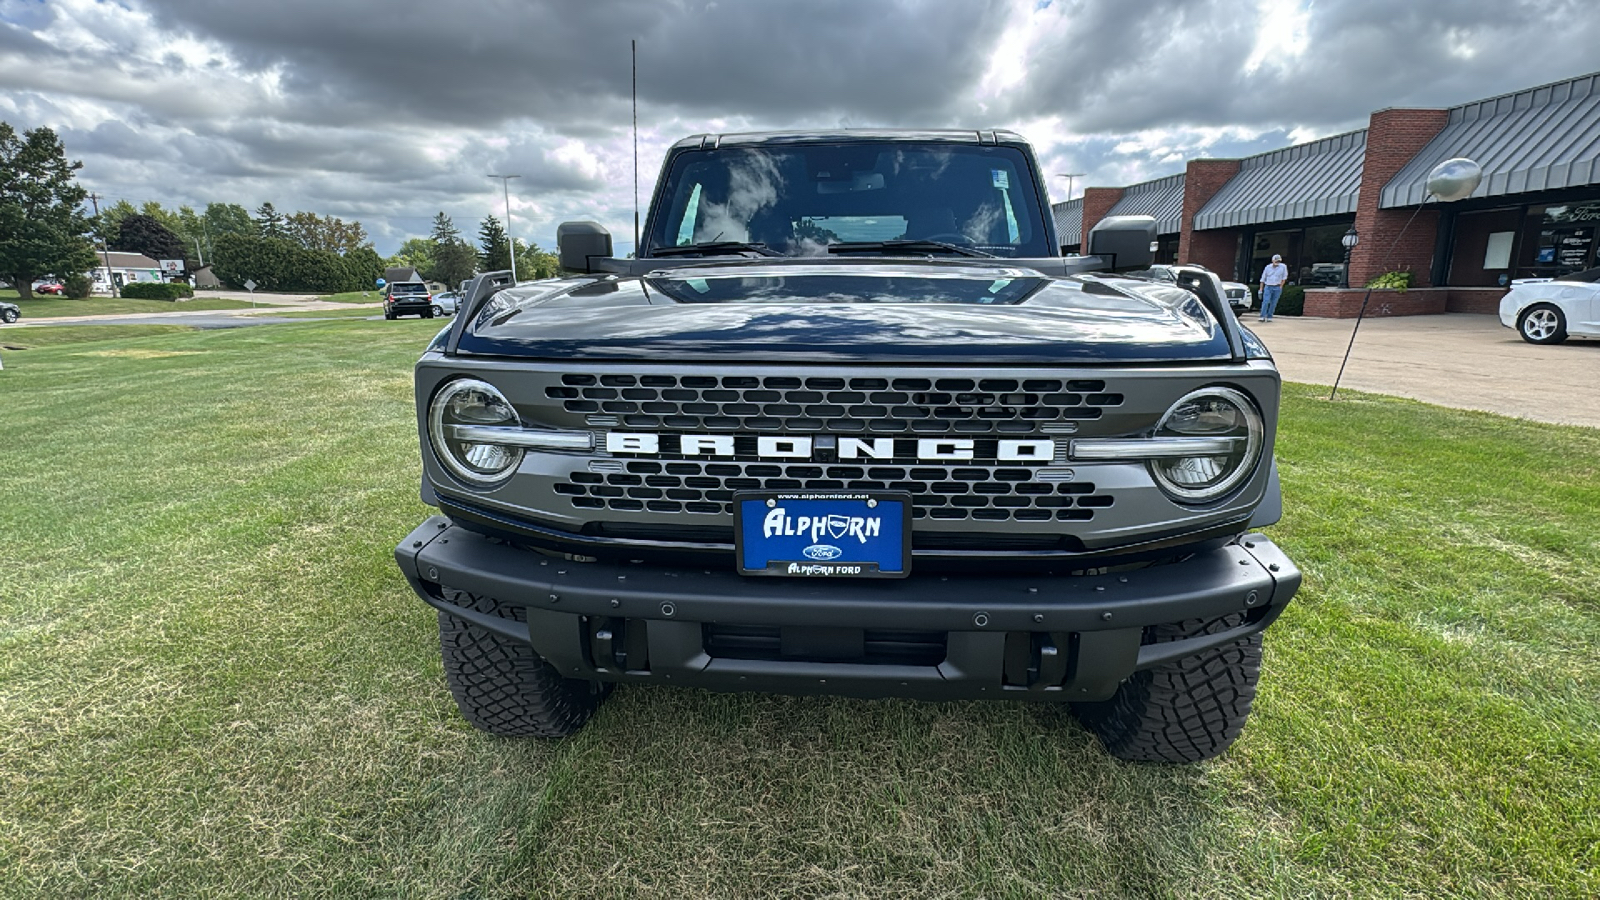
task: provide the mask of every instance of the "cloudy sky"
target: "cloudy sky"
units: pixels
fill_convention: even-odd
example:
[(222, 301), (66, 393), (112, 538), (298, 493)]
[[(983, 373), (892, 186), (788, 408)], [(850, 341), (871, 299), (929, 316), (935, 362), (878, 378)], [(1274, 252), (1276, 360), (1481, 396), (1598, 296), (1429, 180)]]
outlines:
[[(60, 133), (86, 184), (104, 196), (172, 205), (218, 201), (306, 210), (362, 220), (383, 254), (426, 229), (440, 209), (470, 233), (486, 213), (504, 214), (500, 189), (485, 173), (513, 173), (513, 233), (551, 248), (559, 221), (594, 216), (613, 230), (619, 253), (631, 250), (633, 157), (629, 131), (629, 38), (639, 38), (639, 148), (641, 191), (646, 200), (667, 145), (691, 133), (779, 128), (903, 126), (1015, 129), (1034, 142), (1049, 173), (1086, 173), (1075, 185), (1117, 185), (1178, 172), (1189, 157), (1245, 155), (1361, 126), (1371, 110), (1389, 106), (1448, 106), (1600, 69), (1600, 19), (1591, 0), (1043, 0), (791, 0), (785, 3), (726, 0), (254, 0), (0, 0), (0, 118), (22, 129), (48, 124)], [(1055, 180), (1055, 200), (1065, 199), (1065, 180)]]

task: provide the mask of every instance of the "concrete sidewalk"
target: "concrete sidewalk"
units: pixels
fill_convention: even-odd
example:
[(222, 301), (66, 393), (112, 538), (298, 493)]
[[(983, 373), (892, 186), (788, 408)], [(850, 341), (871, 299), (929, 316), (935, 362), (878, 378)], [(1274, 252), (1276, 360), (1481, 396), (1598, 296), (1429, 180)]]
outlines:
[[(1529, 345), (1493, 316), (1464, 314), (1376, 318), (1363, 321), (1341, 387), (1400, 396), (1446, 406), (1487, 411), (1539, 421), (1600, 427), (1600, 340), (1573, 339), (1556, 346)], [(1263, 326), (1251, 315), (1242, 320), (1269, 346), (1286, 381), (1332, 385), (1355, 320), (1278, 317)]]
[[(147, 312), (24, 319), (9, 328), (93, 324), (148, 324), (152, 323), (195, 324), (199, 327), (216, 327), (213, 322), (220, 318), (264, 316), (275, 312), (360, 309), (365, 305), (322, 301), (310, 296), (274, 295), (257, 295), (258, 307), (228, 310), (184, 310), (182, 301), (173, 304), (177, 308), (169, 312)], [(250, 300), (249, 294), (242, 292), (206, 292), (201, 298), (216, 298)], [(381, 301), (375, 292), (372, 308), (374, 314), (381, 314)], [(271, 324), (270, 320), (255, 324)]]

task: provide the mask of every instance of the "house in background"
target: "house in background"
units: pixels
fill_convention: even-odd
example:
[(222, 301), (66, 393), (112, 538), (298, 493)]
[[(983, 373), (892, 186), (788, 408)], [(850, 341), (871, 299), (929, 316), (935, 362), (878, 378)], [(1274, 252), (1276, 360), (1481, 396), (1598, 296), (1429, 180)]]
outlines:
[(159, 262), (139, 253), (112, 251), (96, 253), (97, 266), (89, 273), (94, 285), (93, 290), (100, 293), (109, 293), (112, 285), (119, 287), (125, 284), (136, 282), (160, 282), (164, 280)]

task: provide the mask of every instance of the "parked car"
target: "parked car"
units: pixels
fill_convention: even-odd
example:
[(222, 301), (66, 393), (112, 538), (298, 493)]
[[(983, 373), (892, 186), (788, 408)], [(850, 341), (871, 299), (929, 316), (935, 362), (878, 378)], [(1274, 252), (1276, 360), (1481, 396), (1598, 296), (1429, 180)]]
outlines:
[(60, 295), (64, 293), (64, 284), (54, 281), (45, 281), (34, 285), (32, 291), (37, 294)]
[[(874, 697), (1067, 701), (1112, 755), (1136, 761), (1194, 762), (1222, 753), (1245, 725), (1261, 669), (1261, 636), (1301, 584), (1295, 564), (1254, 528), (1277, 522), (1282, 504), (1273, 453), (1281, 381), (1263, 344), (1234, 318), (1215, 273), (1177, 265), (1172, 285), (1111, 272), (1149, 266), (1158, 226), (1151, 216), (1107, 216), (1084, 237), (1089, 256), (1060, 257), (1042, 213), (1043, 178), (1025, 141), (1006, 131), (828, 133), (691, 137), (669, 149), (636, 259), (614, 257), (611, 235), (596, 221), (561, 223), (556, 238), (564, 278), (514, 284), (510, 271), (480, 274), (455, 325), (431, 341), (414, 370), (423, 500), (439, 510), (396, 546), (396, 561), (421, 601), (438, 610), (443, 677), (467, 721), (496, 735), (557, 737), (577, 732), (617, 682)], [(728, 209), (742, 172), (771, 173), (762, 208)], [(821, 255), (809, 233), (820, 220), (834, 237)]]
[(1500, 320), (1505, 327), (1514, 328), (1525, 341), (1536, 344), (1559, 344), (1571, 336), (1600, 336), (1600, 267), (1553, 278), (1515, 280), (1500, 304)]
[(393, 319), (405, 315), (416, 315), (426, 318), (432, 318), (436, 315), (432, 297), (426, 284), (419, 282), (391, 282), (384, 287), (384, 314), (386, 319)]
[(439, 317), (450, 315), (454, 315), (459, 304), (459, 298), (456, 293), (448, 291), (433, 295), (433, 306), (432, 311), (434, 316)]
[(0, 322), (7, 324), (12, 324), (18, 321), (21, 317), (21, 310), (19, 306), (15, 304), (7, 302), (0, 302)]
[[(1229, 304), (1237, 311), (1245, 311), (1251, 308), (1253, 301), (1253, 296), (1248, 286), (1237, 282), (1223, 281), (1224, 294)], [(1178, 278), (1175, 266), (1156, 264), (1147, 269), (1128, 273), (1131, 276), (1168, 284), (1178, 284)], [(1209, 270), (1197, 264), (1184, 264), (1185, 268)]]

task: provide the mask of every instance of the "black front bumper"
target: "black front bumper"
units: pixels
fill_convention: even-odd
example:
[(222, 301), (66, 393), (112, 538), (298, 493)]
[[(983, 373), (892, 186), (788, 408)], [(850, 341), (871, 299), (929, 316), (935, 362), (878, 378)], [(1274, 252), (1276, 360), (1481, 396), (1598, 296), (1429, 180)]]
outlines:
[[(434, 516), (412, 531), (396, 550), (396, 560), (417, 593), (428, 604), (506, 637), (526, 642), (568, 677), (610, 681), (652, 681), (717, 689), (925, 698), (1104, 699), (1132, 672), (1258, 632), (1273, 621), (1300, 586), (1300, 572), (1276, 546), (1258, 533), (1176, 563), (1095, 576), (985, 575), (913, 575), (905, 580), (861, 581), (744, 578), (730, 571), (567, 561), (505, 544)], [(1143, 644), (1145, 626), (1242, 613), (1242, 623), (1226, 631), (1160, 644)], [(498, 599), (498, 616), (449, 602), (441, 586)]]

